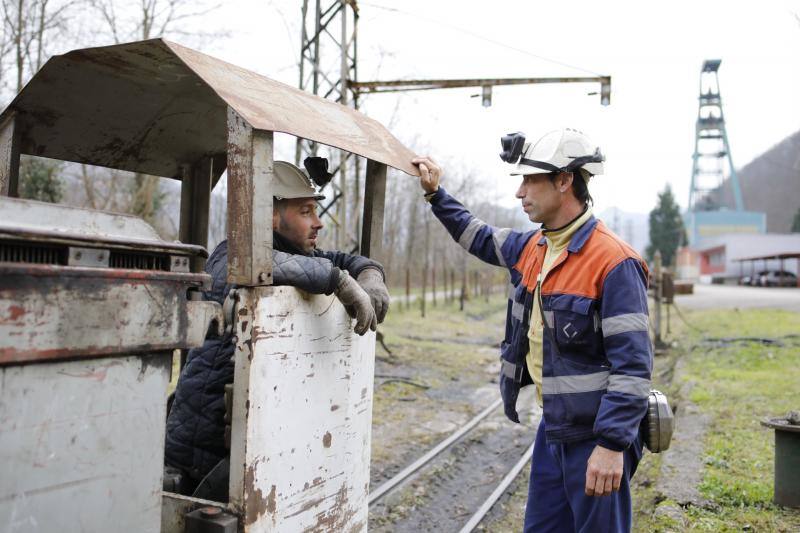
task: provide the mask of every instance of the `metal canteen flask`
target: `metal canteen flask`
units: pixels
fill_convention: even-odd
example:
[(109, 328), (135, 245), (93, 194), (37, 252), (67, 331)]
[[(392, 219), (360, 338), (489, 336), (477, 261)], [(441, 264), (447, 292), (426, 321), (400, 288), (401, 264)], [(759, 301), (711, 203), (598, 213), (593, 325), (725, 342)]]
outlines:
[(642, 422), (641, 431), (645, 446), (653, 453), (659, 453), (668, 449), (670, 444), (674, 428), (674, 415), (668, 403), (667, 397), (660, 391), (654, 389), (649, 392), (647, 410)]

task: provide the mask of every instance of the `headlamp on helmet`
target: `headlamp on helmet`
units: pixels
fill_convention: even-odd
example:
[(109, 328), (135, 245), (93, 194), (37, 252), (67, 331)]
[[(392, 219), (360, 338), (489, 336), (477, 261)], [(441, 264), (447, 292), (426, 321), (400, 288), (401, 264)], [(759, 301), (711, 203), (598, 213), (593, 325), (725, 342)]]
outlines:
[(516, 164), (523, 152), (525, 141), (525, 135), (521, 132), (516, 132), (505, 135), (501, 137), (501, 146), (503, 151), (499, 154), (502, 160), (508, 163)]
[(605, 159), (598, 147), (592, 143), (582, 132), (572, 129), (564, 129), (550, 132), (546, 134), (535, 143), (525, 143), (525, 135), (520, 132), (509, 134), (501, 137), (501, 145), (503, 149), (501, 157), (504, 161), (517, 165), (511, 175), (524, 175), (542, 173), (574, 172), (580, 169), (585, 170), (590, 175), (598, 175), (603, 173), (603, 163)]
[(303, 163), (310, 177), (318, 187), (322, 188), (330, 182), (334, 175), (328, 171), (329, 162), (326, 158), (313, 156), (315, 157), (307, 157)]

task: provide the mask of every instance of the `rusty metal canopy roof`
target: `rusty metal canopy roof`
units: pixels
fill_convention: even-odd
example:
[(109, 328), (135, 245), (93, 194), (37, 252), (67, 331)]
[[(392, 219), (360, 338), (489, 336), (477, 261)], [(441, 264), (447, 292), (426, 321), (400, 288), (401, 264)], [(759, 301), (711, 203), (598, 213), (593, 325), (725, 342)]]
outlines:
[(357, 111), (161, 38), (111, 46), (77, 50), (51, 58), (0, 116), (0, 121), (16, 110), (22, 153), (167, 177), (179, 177), (181, 164), (195, 162), (205, 156), (227, 152), (227, 106), (233, 107), (254, 129), (282, 132), (342, 149), (383, 163), (413, 175), (419, 174), (410, 161), (414, 155), (379, 123)]

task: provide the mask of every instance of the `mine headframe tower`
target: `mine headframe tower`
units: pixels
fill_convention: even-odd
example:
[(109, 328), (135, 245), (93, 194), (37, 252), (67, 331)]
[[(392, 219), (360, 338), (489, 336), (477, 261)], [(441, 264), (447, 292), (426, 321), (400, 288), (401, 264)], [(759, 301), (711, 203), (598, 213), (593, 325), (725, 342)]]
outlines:
[(725, 169), (727, 165), (729, 179), (734, 201), (733, 210), (743, 212), (744, 206), (737, 174), (734, 166), (727, 134), (719, 83), (718, 72), (721, 63), (721, 59), (710, 59), (703, 62), (700, 79), (698, 112), (695, 133), (695, 146), (693, 156), (692, 172), (688, 208), (689, 212), (708, 211), (716, 211), (729, 206), (721, 205), (722, 192), (721, 188), (725, 179)]

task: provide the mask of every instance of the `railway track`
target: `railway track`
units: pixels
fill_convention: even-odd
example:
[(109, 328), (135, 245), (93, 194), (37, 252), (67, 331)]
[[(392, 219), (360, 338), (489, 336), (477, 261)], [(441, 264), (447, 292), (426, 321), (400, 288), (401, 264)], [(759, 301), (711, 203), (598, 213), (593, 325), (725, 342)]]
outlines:
[[(370, 492), (370, 529), (374, 531), (390, 531), (395, 532), (429, 530), (471, 532), (482, 523), (493, 507), (530, 461), (535, 433), (540, 413), (538, 409), (519, 412), (524, 425), (511, 424), (506, 419), (501, 408), (502, 400), (497, 400), (424, 454)], [(534, 405), (533, 398), (522, 397), (518, 405)]]

